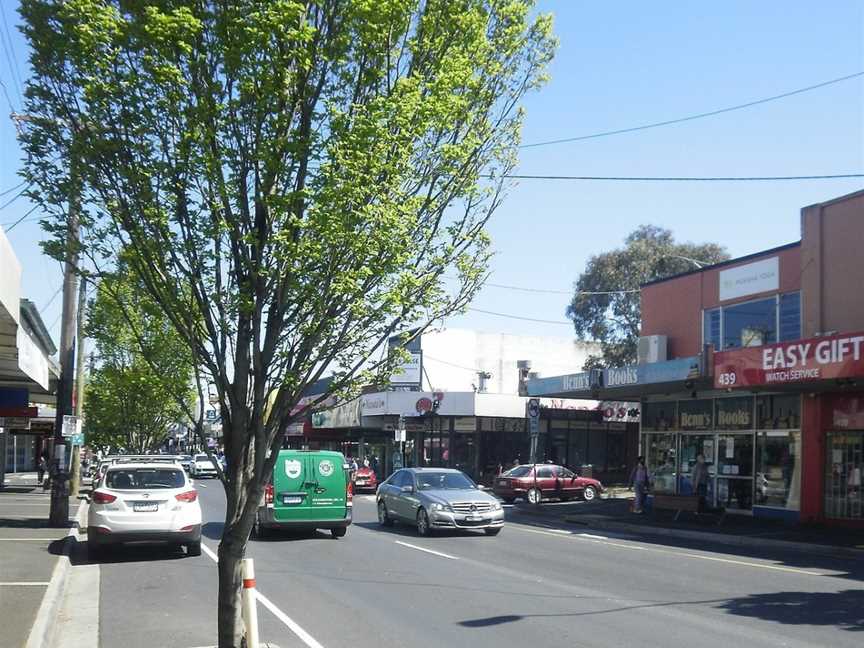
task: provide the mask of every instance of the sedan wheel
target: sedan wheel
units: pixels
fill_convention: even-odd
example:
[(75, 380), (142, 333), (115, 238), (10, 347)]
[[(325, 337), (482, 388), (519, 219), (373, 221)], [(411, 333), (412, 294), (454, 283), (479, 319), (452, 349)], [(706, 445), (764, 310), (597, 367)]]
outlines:
[(588, 486), (584, 489), (583, 496), (584, 500), (589, 502), (595, 499), (597, 494), (595, 488), (592, 486)]
[(428, 516), (425, 510), (421, 508), (418, 512), (417, 517), (417, 528), (419, 536), (428, 536), (430, 533), (430, 524)]
[(541, 491), (536, 488), (531, 488), (527, 493), (527, 501), (531, 504), (539, 504), (542, 498)]
[(390, 518), (383, 500), (381, 500), (378, 503), (377, 511), (378, 509), (378, 520), (380, 525), (383, 526), (388, 527), (393, 525), (393, 520)]

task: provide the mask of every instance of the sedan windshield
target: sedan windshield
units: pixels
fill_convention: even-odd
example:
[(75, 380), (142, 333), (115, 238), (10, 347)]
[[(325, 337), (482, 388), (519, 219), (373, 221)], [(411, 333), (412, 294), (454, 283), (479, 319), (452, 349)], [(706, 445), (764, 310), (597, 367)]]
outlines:
[(208, 461), (208, 457), (205, 453), (205, 455), (196, 455), (195, 457), (195, 461)]
[(106, 487), (113, 489), (129, 489), (133, 490), (142, 489), (171, 488), (180, 488), (184, 486), (185, 482), (184, 474), (180, 471), (175, 469), (131, 468), (108, 471), (106, 478)]
[(418, 488), (421, 490), (440, 489), (471, 489), (475, 488), (474, 483), (462, 473), (457, 473), (441, 472), (439, 473), (421, 473), (417, 475)]

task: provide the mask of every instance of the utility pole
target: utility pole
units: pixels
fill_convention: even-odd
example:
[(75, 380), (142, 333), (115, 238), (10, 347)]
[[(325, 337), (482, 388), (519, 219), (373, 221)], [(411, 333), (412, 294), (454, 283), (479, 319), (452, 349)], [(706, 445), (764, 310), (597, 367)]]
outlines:
[[(87, 285), (86, 278), (82, 276), (79, 282), (77, 312), (76, 355), (75, 364), (76, 375), (75, 384), (75, 404), (74, 413), (77, 418), (82, 419), (85, 388), (84, 360), (85, 356), (84, 331), (86, 312), (86, 289)], [(72, 448), (71, 477), (70, 493), (71, 497), (77, 497), (79, 492), (81, 479), (80, 468), (80, 456), (81, 446), (75, 444)]]
[(80, 193), (78, 167), (73, 144), (72, 158), (70, 162), (70, 192), (68, 200), (68, 209), (65, 258), (59, 358), (61, 371), (56, 400), (56, 413), (54, 435), (54, 453), (51, 467), (52, 485), (50, 506), (49, 523), (52, 527), (67, 527), (69, 518), (69, 477), (66, 466), (67, 450), (66, 439), (62, 436), (64, 416), (72, 414), (72, 402), (75, 353), (75, 344), (77, 269), (79, 258), (79, 223)]

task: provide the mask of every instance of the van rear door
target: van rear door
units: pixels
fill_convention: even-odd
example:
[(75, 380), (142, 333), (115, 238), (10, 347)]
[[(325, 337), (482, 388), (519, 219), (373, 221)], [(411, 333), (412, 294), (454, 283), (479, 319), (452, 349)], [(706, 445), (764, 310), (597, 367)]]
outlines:
[(311, 501), (310, 520), (331, 520), (342, 519), (346, 518), (347, 496), (347, 477), (344, 468), (344, 459), (340, 454), (310, 454), (309, 459), (309, 469), (313, 484), (309, 494)]
[(305, 512), (311, 502), (306, 484), (310, 477), (308, 457), (305, 453), (288, 453), (282, 452), (277, 460), (273, 472), (273, 494), (274, 518), (278, 521), (300, 520), (307, 519)]

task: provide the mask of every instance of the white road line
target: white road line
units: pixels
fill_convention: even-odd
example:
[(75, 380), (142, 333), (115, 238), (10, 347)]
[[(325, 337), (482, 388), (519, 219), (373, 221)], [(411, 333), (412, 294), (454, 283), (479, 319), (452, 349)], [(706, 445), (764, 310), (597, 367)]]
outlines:
[(396, 544), (431, 554), (441, 557), (453, 560), (459, 560), (459, 557), (454, 556), (415, 545), (400, 541), (394, 541)]
[(36, 586), (47, 587), (51, 582), (0, 582), (0, 586)]
[[(678, 557), (683, 557), (743, 566), (812, 576), (826, 576), (827, 574), (796, 568), (773, 565), (709, 556), (682, 551), (675, 551), (610, 541), (606, 539), (599, 540), (589, 534), (571, 534), (570, 538), (591, 542), (598, 544), (637, 551), (642, 551), (672, 555)], [(511, 523), (509, 527), (525, 532), (562, 538), (561, 534), (543, 530), (525, 528)]]
[(602, 540), (608, 540), (609, 538), (605, 536), (596, 535), (587, 533), (578, 533), (577, 536), (591, 539)]
[(0, 538), (0, 542), (34, 541), (54, 542), (54, 540), (58, 540), (58, 538), (54, 537), (39, 538), (35, 537), (22, 537), (20, 538)]
[[(283, 612), (264, 595), (260, 591), (256, 590), (256, 597), (268, 610), (288, 627), (304, 644), (310, 648), (322, 648), (324, 647), (299, 625)], [(201, 544), (202, 551), (210, 557), (213, 561), (218, 563), (218, 556), (205, 543)]]

